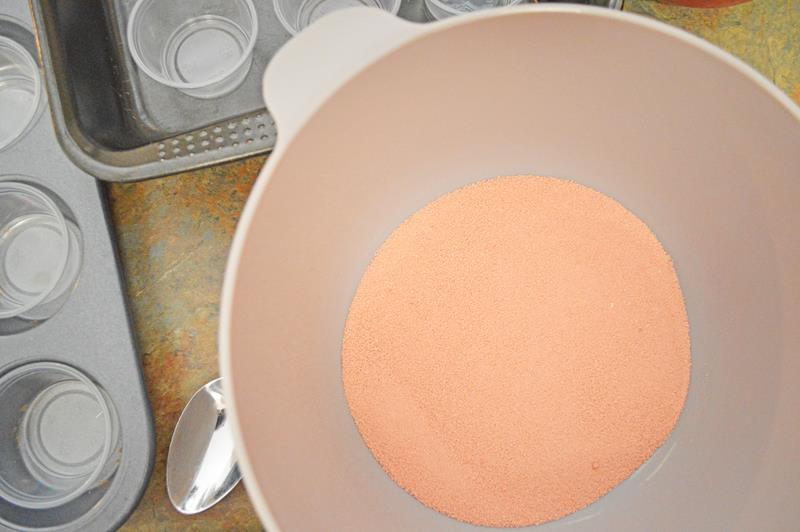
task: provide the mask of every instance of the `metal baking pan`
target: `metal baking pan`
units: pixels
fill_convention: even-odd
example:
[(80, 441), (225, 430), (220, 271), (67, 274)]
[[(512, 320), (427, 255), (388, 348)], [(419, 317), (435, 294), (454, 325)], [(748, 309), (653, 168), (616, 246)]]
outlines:
[[(61, 151), (47, 112), (43, 110), (30, 128), (17, 142), (0, 152), (0, 179), (7, 184), (10, 180), (24, 178), (25, 183), (52, 198), (53, 204), (70, 213), (70, 220), (78, 234), (76, 249), (81, 252), (69, 290), (64, 290), (59, 308), (47, 316), (6, 317), (0, 320), (0, 380), (26, 369), (57, 365), (70, 368), (86, 377), (116, 414), (113, 425), (107, 421), (106, 451), (114, 459), (103, 462), (103, 470), (79, 497), (44, 507), (22, 506), (0, 495), (0, 530), (49, 530), (53, 531), (112, 530), (121, 525), (137, 504), (145, 488), (152, 469), (155, 445), (153, 422), (142, 374), (102, 187), (95, 179), (74, 165)], [(0, 4), (0, 27), (36, 58), (36, 45), (27, 2), (23, 0), (3, 0)], [(61, 415), (58, 426), (47, 425), (48, 416), (59, 414), (51, 411), (26, 425), (36, 431), (50, 431), (40, 440), (57, 447), (91, 440), (92, 435), (76, 431), (76, 417)], [(21, 466), (7, 459), (21, 443), (23, 427), (23, 422), (2, 434), (0, 477)], [(34, 410), (34, 402), (42, 398), (40, 393), (31, 403), (10, 408), (9, 401), (0, 401), (0, 421)], [(74, 455), (87, 450), (79, 445), (60, 450)], [(62, 414), (65, 407), (78, 408), (75, 402), (68, 406), (61, 402)], [(48, 405), (57, 404), (51, 392)], [(65, 431), (72, 434), (73, 440), (64, 437)]]
[[(62, 147), (72, 161), (89, 174), (106, 181), (130, 181), (166, 175), (265, 152), (274, 146), (276, 134), (274, 124), (264, 107), (261, 94), (261, 78), (267, 63), (280, 46), (291, 37), (276, 19), (271, 0), (256, 1), (259, 29), (252, 66), (245, 81), (231, 94), (212, 100), (199, 100), (157, 83), (139, 71), (130, 56), (125, 33), (128, 15), (136, 0), (31, 0), (56, 134)], [(400, 15), (412, 20), (424, 20), (421, 0), (406, 0)], [(196, 140), (207, 137), (223, 138), (205, 148)]]

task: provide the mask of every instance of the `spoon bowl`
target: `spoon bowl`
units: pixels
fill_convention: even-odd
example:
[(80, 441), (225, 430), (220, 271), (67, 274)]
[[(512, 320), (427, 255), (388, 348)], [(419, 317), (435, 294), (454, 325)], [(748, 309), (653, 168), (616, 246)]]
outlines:
[(221, 382), (218, 378), (201, 387), (192, 397), (182, 413), (175, 428), (167, 457), (166, 482), (168, 495), (173, 505), (179, 512), (189, 515), (199, 513), (211, 507), (228, 494), (238, 483), (241, 477), (236, 460), (232, 435), (226, 415)]

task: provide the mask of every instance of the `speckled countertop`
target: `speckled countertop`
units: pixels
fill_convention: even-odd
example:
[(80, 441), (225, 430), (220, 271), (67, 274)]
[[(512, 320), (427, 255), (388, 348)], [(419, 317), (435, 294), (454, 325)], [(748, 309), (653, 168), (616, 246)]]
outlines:
[[(157, 452), (153, 476), (139, 506), (123, 529), (130, 531), (193, 530), (260, 530), (260, 525), (241, 485), (217, 507), (190, 518), (173, 511), (165, 491), (165, 460), (171, 432), (184, 405), (198, 387), (218, 375), (216, 343), (219, 295), (228, 250), (241, 209), (265, 158), (259, 157), (244, 161), (140, 183), (108, 186), (110, 205), (117, 233), (150, 397), (156, 422)], [(692, 32), (743, 58), (800, 103), (800, 0), (757, 0), (730, 8), (701, 10), (676, 7), (647, 0), (626, 0), (626, 10), (648, 15)]]

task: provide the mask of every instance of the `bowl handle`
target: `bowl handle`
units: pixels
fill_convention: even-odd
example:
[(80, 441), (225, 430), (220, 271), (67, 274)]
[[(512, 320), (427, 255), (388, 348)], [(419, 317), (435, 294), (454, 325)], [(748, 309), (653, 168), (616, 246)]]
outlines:
[(264, 75), (263, 92), (266, 105), (276, 123), (278, 134), (278, 145), (283, 144), (292, 138), (307, 118), (332, 94), (348, 80), (377, 59), (427, 30), (424, 25), (407, 22), (387, 12), (374, 8), (359, 7), (338, 11), (325, 16), (287, 42), (276, 54), (270, 62)]

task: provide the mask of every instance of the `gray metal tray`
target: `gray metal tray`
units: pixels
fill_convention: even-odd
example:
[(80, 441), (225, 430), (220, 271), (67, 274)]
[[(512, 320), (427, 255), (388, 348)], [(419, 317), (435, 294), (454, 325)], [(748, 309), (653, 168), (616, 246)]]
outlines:
[[(82, 263), (77, 284), (65, 304), (56, 315), (32, 328), (16, 331), (13, 321), (0, 320), (0, 373), (32, 361), (53, 361), (67, 364), (85, 373), (107, 392), (118, 413), (121, 426), (122, 450), (120, 466), (106, 485), (96, 487), (81, 504), (69, 504), (49, 510), (30, 510), (14, 514), (5, 501), (0, 500), (0, 530), (36, 529), (59, 530), (110, 530), (119, 526), (135, 507), (143, 492), (151, 471), (154, 457), (154, 436), (153, 423), (129, 316), (118, 261), (107, 214), (104, 193), (99, 183), (74, 165), (60, 149), (46, 111), (27, 135), (10, 148), (0, 153), (0, 174), (22, 174), (58, 196), (71, 210), (82, 233)], [(30, 14), (26, 0), (1, 0), (0, 15), (10, 16), (28, 26), (29, 48), (35, 47)]]
[[(31, 0), (38, 35), (56, 134), (67, 155), (82, 169), (100, 179), (110, 181), (130, 181), (166, 175), (268, 151), (275, 145), (275, 126), (264, 106), (261, 94), (261, 77), (270, 58), (290, 36), (277, 19), (270, 0), (257, 0), (259, 33), (249, 74), (240, 87), (230, 94), (213, 100), (200, 100), (159, 84), (140, 72), (130, 57), (125, 32), (128, 15), (136, 0)], [(410, 20), (424, 21), (423, 0), (405, 0), (399, 15)]]

